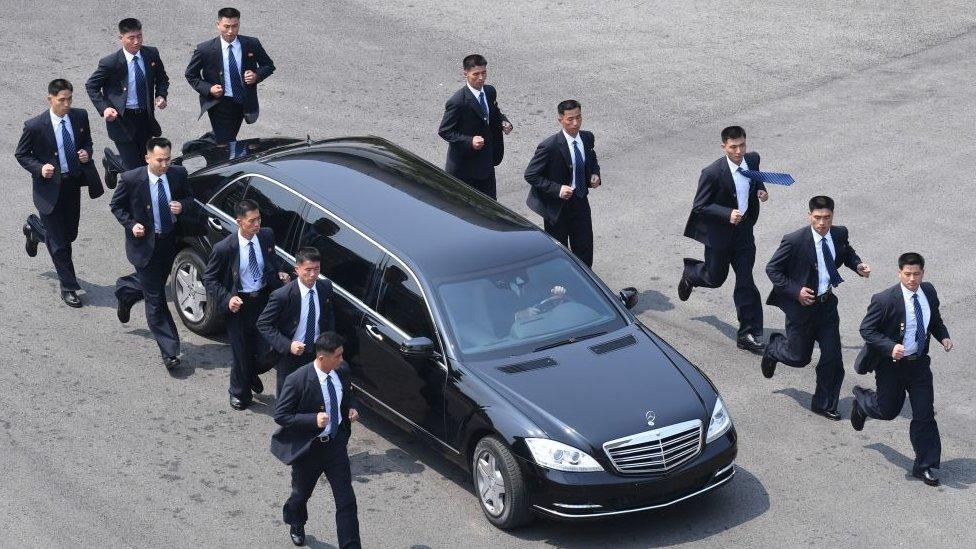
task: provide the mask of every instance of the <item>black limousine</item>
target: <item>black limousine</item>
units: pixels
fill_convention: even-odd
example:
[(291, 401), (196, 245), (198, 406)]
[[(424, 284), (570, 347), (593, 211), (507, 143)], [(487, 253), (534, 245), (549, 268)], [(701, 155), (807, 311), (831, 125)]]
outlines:
[(737, 448), (735, 428), (716, 388), (701, 371), (629, 313), (638, 298), (633, 287), (616, 294), (574, 256), (526, 219), (464, 185), (430, 163), (381, 138), (367, 137), (326, 140), (262, 139), (206, 148), (177, 159), (190, 170), (193, 190), (206, 211), (209, 234), (186, 239), (174, 265), (171, 285), (179, 314), (188, 328), (201, 334), (221, 329), (221, 321), (200, 281), (210, 247), (234, 229), (233, 204), (246, 197), (259, 203), (264, 224), (275, 230), (281, 257), (293, 263), (297, 248), (311, 245), (322, 251), (322, 274), (335, 283), (337, 328), (348, 340), (345, 357), (352, 370), (354, 389), (363, 404), (430, 443), (472, 475), (475, 492), (487, 519), (499, 528), (513, 528), (528, 522), (535, 513), (561, 519), (587, 519), (661, 508), (717, 488), (732, 479)]

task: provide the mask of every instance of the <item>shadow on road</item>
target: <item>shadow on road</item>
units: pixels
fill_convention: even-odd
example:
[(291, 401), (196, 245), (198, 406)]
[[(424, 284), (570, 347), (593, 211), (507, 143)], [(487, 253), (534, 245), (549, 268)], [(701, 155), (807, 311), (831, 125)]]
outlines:
[[(778, 390), (772, 392), (775, 394), (781, 394), (789, 397), (796, 401), (799, 405), (805, 409), (809, 409), (812, 401), (812, 393), (802, 390), (794, 388), (785, 388)], [(848, 396), (840, 399), (838, 405), (838, 409), (845, 417), (849, 417), (853, 404), (854, 396)], [(905, 405), (899, 415), (904, 418), (911, 419), (911, 409), (906, 399)]]
[(640, 292), (637, 304), (632, 311), (636, 316), (647, 311), (656, 311), (660, 312), (672, 310), (674, 307), (669, 297), (659, 291), (649, 289)]
[[(942, 461), (939, 477), (943, 486), (955, 489), (969, 489), (976, 481), (976, 459), (970, 458), (956, 458)], [(914, 459), (883, 443), (873, 443), (863, 447), (878, 452), (890, 463), (906, 471), (906, 478), (914, 479), (911, 474), (913, 467)]]

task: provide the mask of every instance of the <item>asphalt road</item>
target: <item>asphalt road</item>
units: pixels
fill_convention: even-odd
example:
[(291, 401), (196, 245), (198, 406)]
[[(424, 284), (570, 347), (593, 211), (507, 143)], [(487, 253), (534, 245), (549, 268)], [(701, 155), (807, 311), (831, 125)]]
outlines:
[[(693, 544), (697, 546), (970, 546), (976, 477), (973, 284), (974, 256), (972, 217), (976, 104), (971, 78), (976, 71), (976, 15), (968, 1), (908, 1), (580, 2), (305, 2), (240, 2), (243, 33), (259, 36), (279, 68), (261, 87), (262, 117), (241, 136), (377, 134), (441, 164), (447, 146), (435, 135), (445, 99), (461, 84), (459, 59), (474, 50), (486, 55), (503, 110), (516, 126), (499, 173), (499, 201), (528, 216), (522, 172), (537, 142), (556, 130), (554, 105), (568, 96), (583, 101), (585, 126), (596, 133), (605, 184), (591, 195), (597, 239), (596, 270), (612, 287), (635, 285), (642, 291), (639, 316), (707, 372), (723, 392), (740, 434), (739, 473), (728, 487), (662, 512), (582, 525), (540, 522), (511, 534), (495, 530), (483, 519), (465, 475), (379, 418), (366, 413), (350, 444), (364, 543), (370, 547), (641, 547)], [(26, 258), (19, 226), (33, 209), (29, 180), (12, 156), (24, 120), (45, 109), (46, 82), (61, 75), (75, 82), (77, 106), (91, 108), (81, 86), (101, 56), (117, 48), (115, 21), (130, 14), (143, 19), (147, 42), (160, 48), (172, 80), (169, 108), (158, 116), (166, 134), (179, 143), (207, 131), (206, 119), (197, 121), (197, 98), (181, 76), (194, 44), (213, 35), (214, 5), (178, 0), (133, 13), (128, 2), (2, 2), (0, 151), (3, 210), (0, 230), (0, 547), (290, 547), (279, 510), (288, 492), (288, 470), (267, 451), (273, 398), (241, 414), (227, 407), (226, 390), (230, 352), (225, 343), (183, 333), (186, 367), (174, 377), (164, 371), (139, 307), (126, 327), (115, 320), (113, 283), (129, 270), (122, 251), (122, 232), (108, 210), (108, 197), (83, 202), (81, 232), (74, 256), (87, 307), (72, 310), (60, 303), (49, 257)], [(908, 478), (912, 454), (905, 417), (889, 423), (870, 421), (861, 434), (808, 413), (814, 371), (782, 369), (772, 381), (761, 378), (758, 358), (735, 349), (731, 287), (695, 293), (686, 304), (675, 298), (682, 256), (701, 256), (700, 245), (680, 237), (700, 168), (720, 156), (718, 131), (732, 122), (743, 125), (767, 169), (792, 172), (798, 184), (773, 191), (757, 226), (759, 290), (770, 290), (762, 269), (784, 233), (803, 225), (807, 198), (825, 192), (837, 200), (836, 222), (850, 227), (852, 243), (876, 272), (868, 281), (849, 276), (838, 292), (847, 376), (841, 410), (850, 413), (850, 387), (859, 380), (850, 367), (860, 341), (856, 331), (871, 294), (895, 283), (896, 256), (911, 249), (924, 253), (957, 349), (934, 355), (936, 406), (943, 442), (943, 486), (935, 490)], [(330, 490), (321, 484), (310, 506), (310, 546), (335, 546)], [(782, 313), (766, 308), (768, 329), (782, 329)], [(96, 150), (108, 144), (103, 125), (94, 121)]]

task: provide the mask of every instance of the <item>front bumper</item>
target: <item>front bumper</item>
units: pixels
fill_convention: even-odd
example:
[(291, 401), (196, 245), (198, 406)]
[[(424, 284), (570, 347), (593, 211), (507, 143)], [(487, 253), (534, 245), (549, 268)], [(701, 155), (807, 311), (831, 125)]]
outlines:
[(663, 475), (624, 475), (606, 472), (574, 473), (550, 470), (520, 459), (527, 482), (530, 500), (535, 511), (554, 518), (571, 520), (606, 517), (651, 510), (666, 507), (715, 489), (730, 481), (735, 472), (734, 461), (737, 452), (734, 428), (729, 433), (707, 445), (699, 456), (675, 470)]

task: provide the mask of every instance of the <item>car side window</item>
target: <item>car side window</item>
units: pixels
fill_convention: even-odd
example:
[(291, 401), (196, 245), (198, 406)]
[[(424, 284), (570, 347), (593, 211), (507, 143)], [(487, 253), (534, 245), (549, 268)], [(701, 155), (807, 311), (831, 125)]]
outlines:
[(430, 315), (417, 282), (399, 266), (395, 264), (390, 264), (384, 269), (383, 282), (378, 307), (378, 312), (397, 326), (411, 337), (427, 337), (432, 341), (436, 341)]
[(211, 199), (210, 204), (234, 220), (235, 214), (234, 209), (236, 204), (244, 198), (245, 190), (250, 177), (241, 177), (224, 188)]
[(300, 241), (300, 247), (310, 246), (318, 249), (321, 255), (321, 274), (326, 277), (361, 301), (365, 300), (371, 278), (383, 254), (382, 250), (347, 226), (340, 223), (319, 208), (312, 205), (304, 218), (304, 227)]
[[(276, 242), (281, 246), (288, 243), (289, 232), (294, 223), (300, 219), (300, 213), (306, 201), (278, 184), (259, 177), (252, 177), (243, 198), (254, 200), (258, 205), (262, 220), (262, 226), (269, 227), (275, 232)], [(294, 255), (295, 250), (285, 249), (289, 254)], [(293, 246), (282, 246), (288, 248)]]

